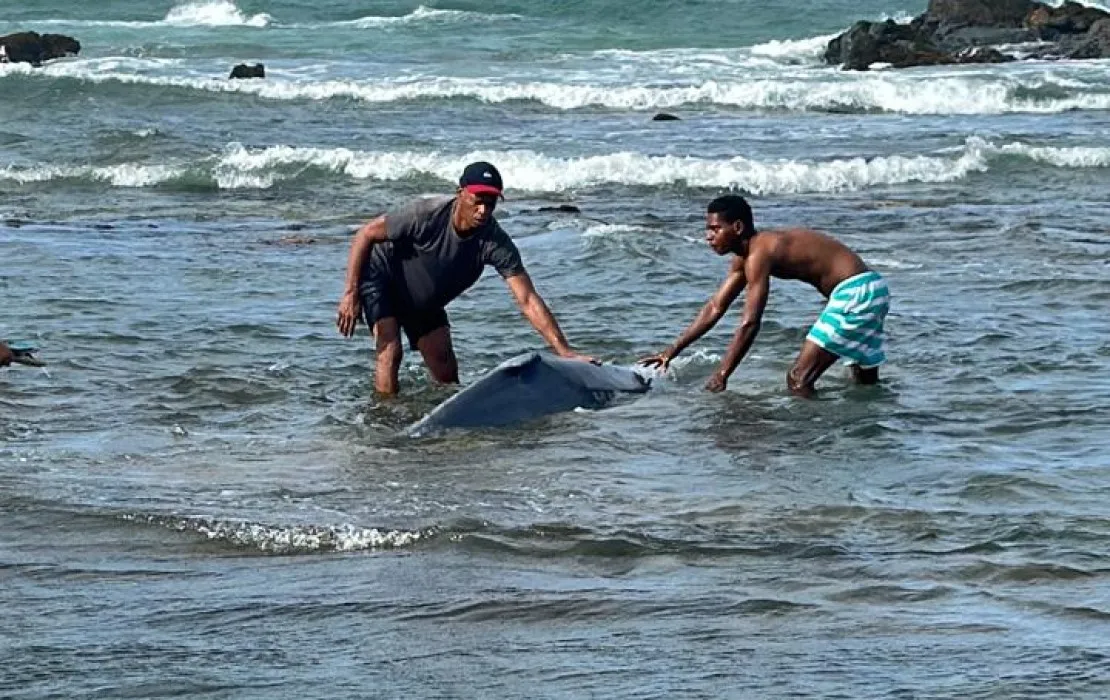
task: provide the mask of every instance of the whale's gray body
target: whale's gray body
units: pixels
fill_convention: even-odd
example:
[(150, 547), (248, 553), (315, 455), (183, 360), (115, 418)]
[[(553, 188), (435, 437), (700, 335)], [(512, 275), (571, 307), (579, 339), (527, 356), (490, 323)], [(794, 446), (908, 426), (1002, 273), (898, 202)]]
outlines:
[(649, 390), (651, 382), (629, 368), (611, 365), (598, 365), (532, 352), (515, 357), (503, 363), (480, 379), (442, 403), (421, 420), (409, 427), (407, 432), (418, 435), (445, 429), (506, 426), (577, 408), (597, 409), (605, 407), (620, 393), (643, 393)]

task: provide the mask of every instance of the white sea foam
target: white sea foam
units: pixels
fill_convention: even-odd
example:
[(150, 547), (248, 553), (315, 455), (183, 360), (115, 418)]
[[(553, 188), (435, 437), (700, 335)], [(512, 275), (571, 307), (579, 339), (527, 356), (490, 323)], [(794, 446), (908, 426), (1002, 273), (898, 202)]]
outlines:
[(899, 270), (914, 270), (923, 268), (925, 266), (920, 263), (912, 263), (900, 261), (892, 259), (888, 259), (869, 257), (868, 262), (876, 268), (880, 270), (888, 269)]
[(905, 11), (899, 11), (893, 14), (884, 14), (879, 21), (893, 20), (896, 24), (910, 24), (916, 16)]
[[(801, 111), (877, 111), (910, 114), (992, 114), (1016, 112), (1050, 113), (1081, 109), (1110, 110), (1110, 94), (1101, 87), (1106, 68), (1096, 65), (1076, 69), (1080, 75), (1052, 73), (1046, 70), (1025, 73), (943, 72), (931, 74), (891, 72), (846, 75), (838, 72), (817, 71), (813, 76), (701, 81), (675, 85), (511, 80), (500, 78), (429, 77), (369, 80), (361, 79), (289, 80), (279, 74), (262, 81), (230, 81), (223, 78), (165, 74), (170, 68), (161, 64), (130, 65), (140, 59), (111, 58), (57, 62), (32, 73), (24, 64), (0, 64), (0, 78), (17, 72), (46, 79), (69, 78), (88, 81), (168, 86), (213, 92), (244, 93), (275, 100), (324, 100), (343, 97), (371, 103), (464, 98), (488, 102), (531, 101), (562, 110), (596, 107), (630, 110), (653, 110), (700, 104), (723, 105), (737, 108)], [(1035, 97), (1038, 90), (1052, 96)]]
[(713, 365), (721, 361), (721, 355), (701, 348), (697, 348), (674, 359), (670, 364), (670, 369), (679, 371), (691, 365), (702, 366)]
[[(1106, 12), (1110, 12), (1110, 6), (1089, 0), (1071, 0), (1081, 5), (1097, 9)], [(1053, 7), (1061, 7), (1065, 2), (1065, 0), (1042, 0), (1044, 3)]]
[[(1110, 167), (1110, 148), (1090, 147), (1039, 147), (1016, 143), (1003, 145), (994, 149), (997, 153), (1027, 157), (1032, 160), (1061, 168), (1095, 168)], [(991, 148), (990, 144), (986, 144), (985, 148)]]
[(22, 184), (68, 179), (80, 179), (105, 182), (118, 187), (147, 187), (162, 183), (182, 176), (187, 170), (169, 165), (153, 165), (129, 163), (102, 167), (74, 166), (58, 166), (52, 165), (24, 167), (8, 166), (0, 167), (0, 181), (7, 180)]
[(263, 28), (272, 24), (273, 18), (267, 12), (247, 16), (230, 0), (201, 0), (197, 2), (183, 3), (171, 8), (163, 19), (155, 21), (131, 20), (83, 20), (58, 18), (32, 21), (31, 25), (58, 25), (86, 27), (153, 28), (166, 26), (177, 27), (250, 27)]
[(753, 55), (773, 58), (779, 60), (812, 60), (819, 59), (823, 54), (829, 42), (839, 34), (830, 34), (795, 40), (774, 40), (751, 47), (750, 51)]
[(247, 16), (230, 0), (203, 0), (199, 2), (185, 3), (172, 8), (163, 20), (165, 24), (181, 26), (238, 26), (265, 27), (273, 20), (270, 15), (263, 13)]
[[(431, 176), (450, 183), (467, 163), (477, 160), (495, 161), (514, 190), (542, 193), (556, 193), (609, 185), (738, 189), (758, 195), (843, 192), (916, 182), (935, 183), (958, 181), (974, 173), (988, 171), (998, 158), (1023, 158), (1053, 167), (1069, 169), (1110, 167), (1110, 147), (1094, 146), (1052, 147), (1015, 142), (998, 145), (974, 136), (962, 146), (939, 153), (894, 155), (817, 160), (757, 160), (739, 156), (723, 159), (650, 155), (628, 152), (566, 158), (523, 150), (454, 153), (401, 151), (355, 151), (350, 149), (279, 146), (252, 148), (230, 143), (223, 152), (200, 162), (156, 164), (128, 163), (110, 166), (0, 165), (0, 179), (24, 184), (62, 179), (87, 179), (124, 187), (145, 187), (184, 177), (208, 177), (221, 189), (265, 189), (313, 170), (358, 180), (390, 181)], [(639, 229), (621, 225), (596, 225), (586, 230), (587, 237), (628, 233)]]
[(466, 163), (476, 160), (495, 161), (514, 188), (534, 192), (558, 192), (611, 184), (661, 187), (679, 185), (703, 188), (739, 188), (754, 194), (853, 191), (871, 186), (915, 182), (946, 182), (961, 179), (969, 173), (988, 169), (984, 147), (973, 143), (958, 156), (891, 156), (820, 161), (787, 160), (762, 162), (742, 157), (718, 160), (673, 156), (652, 156), (628, 152), (573, 158), (559, 158), (528, 151), (479, 151), (456, 155), (433, 152), (358, 152), (345, 149), (296, 148), (284, 146), (253, 150), (234, 145), (224, 154), (214, 172), (221, 187), (256, 186), (293, 176), (310, 166), (360, 179), (396, 180), (428, 174), (450, 182)]
[(183, 3), (171, 8), (163, 19), (155, 21), (131, 20), (84, 20), (59, 18), (38, 20), (28, 23), (34, 25), (58, 25), (88, 27), (148, 28), (163, 26), (178, 27), (191, 27), (204, 26), (213, 27), (232, 26), (264, 28), (269, 27), (279, 27), (305, 29), (322, 29), (332, 27), (347, 27), (355, 29), (367, 29), (419, 24), (444, 24), (469, 21), (488, 22), (502, 20), (522, 20), (522, 15), (507, 13), (484, 13), (460, 10), (440, 9), (419, 6), (407, 15), (381, 16), (372, 15), (350, 20), (309, 23), (295, 23), (283, 24), (268, 13), (246, 14), (229, 0), (201, 0), (197, 2)]
[(376, 528), (361, 528), (348, 525), (338, 526), (302, 526), (278, 527), (246, 522), (227, 522), (210, 521), (194, 524), (195, 530), (211, 539), (223, 540), (236, 545), (251, 547), (262, 551), (279, 553), (313, 551), (332, 551), (345, 552), (381, 549), (393, 549), (412, 545), (425, 536), (420, 532), (397, 530), (380, 530)]
[(458, 22), (471, 20), (488, 21), (496, 19), (520, 19), (521, 15), (509, 14), (488, 14), (459, 10), (429, 8), (421, 5), (408, 14), (396, 16), (367, 16), (353, 20), (331, 23), (326, 26), (352, 26), (358, 28), (374, 28), (421, 23), (441, 23)]
[(641, 234), (649, 232), (649, 229), (641, 226), (622, 224), (591, 224), (582, 233), (583, 238), (596, 238), (601, 239), (613, 237), (619, 237), (626, 234)]
[(350, 525), (299, 525), (277, 526), (238, 520), (221, 520), (212, 518), (140, 515), (124, 515), (123, 519), (138, 522), (145, 522), (184, 532), (195, 532), (208, 538), (269, 553), (281, 554), (307, 552), (344, 552), (400, 548), (410, 546), (435, 534), (434, 529), (423, 531), (393, 530), (357, 527)]

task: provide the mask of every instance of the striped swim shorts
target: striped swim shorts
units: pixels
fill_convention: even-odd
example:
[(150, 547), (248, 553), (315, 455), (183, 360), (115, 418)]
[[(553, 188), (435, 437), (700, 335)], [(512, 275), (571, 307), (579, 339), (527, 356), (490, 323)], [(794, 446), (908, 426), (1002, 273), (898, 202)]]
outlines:
[(865, 369), (879, 366), (886, 360), (884, 322), (889, 309), (890, 296), (886, 281), (877, 272), (868, 271), (846, 279), (834, 288), (826, 306), (807, 335), (807, 340), (843, 358), (847, 364), (860, 366)]

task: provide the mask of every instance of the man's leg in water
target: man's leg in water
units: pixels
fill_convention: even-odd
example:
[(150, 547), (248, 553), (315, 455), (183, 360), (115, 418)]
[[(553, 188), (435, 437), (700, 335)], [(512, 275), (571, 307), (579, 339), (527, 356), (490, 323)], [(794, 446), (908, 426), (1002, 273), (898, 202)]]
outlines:
[(803, 343), (801, 350), (794, 364), (787, 374), (787, 385), (791, 392), (802, 397), (811, 397), (815, 390), (815, 382), (831, 367), (836, 363), (839, 357), (807, 339)]
[(398, 390), (398, 374), (403, 352), (401, 343), (399, 325), (397, 319), (392, 316), (375, 321), (373, 328), (376, 350), (375, 391), (385, 395), (395, 395)]
[(451, 334), (449, 326), (443, 325), (428, 332), (416, 340), (416, 347), (421, 353), (425, 363), (433, 378), (439, 383), (455, 384), (459, 383), (457, 359), (454, 352)]
[(876, 385), (879, 381), (879, 367), (862, 368), (858, 365), (852, 364), (851, 369), (853, 379), (858, 383), (862, 385)]

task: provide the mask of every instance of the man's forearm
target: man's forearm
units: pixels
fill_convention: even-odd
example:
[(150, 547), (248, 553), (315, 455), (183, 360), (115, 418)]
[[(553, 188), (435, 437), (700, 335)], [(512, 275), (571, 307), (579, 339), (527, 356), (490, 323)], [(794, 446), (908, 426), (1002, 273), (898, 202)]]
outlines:
[(553, 315), (541, 297), (537, 294), (531, 294), (523, 306), (522, 311), (531, 324), (552, 349), (559, 353), (570, 351), (569, 345), (562, 331)]
[(726, 380), (734, 371), (751, 347), (758, 333), (760, 326), (759, 322), (751, 323), (741, 323), (734, 336), (725, 356), (722, 360), (718, 372)]
[(352, 242), (349, 254), (346, 274), (345, 293), (350, 294), (357, 294), (360, 281), (361, 271), (367, 255), (373, 243), (364, 229), (360, 229)]
[(721, 315), (712, 304), (705, 304), (688, 328), (682, 333), (668, 351), (672, 358), (677, 356), (690, 345), (695, 342), (716, 325)]

